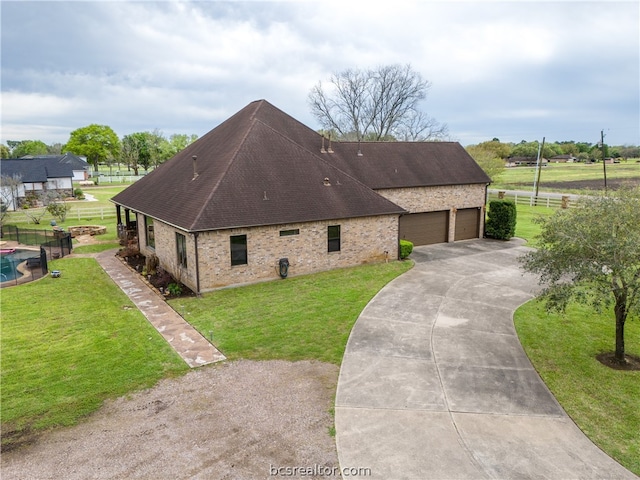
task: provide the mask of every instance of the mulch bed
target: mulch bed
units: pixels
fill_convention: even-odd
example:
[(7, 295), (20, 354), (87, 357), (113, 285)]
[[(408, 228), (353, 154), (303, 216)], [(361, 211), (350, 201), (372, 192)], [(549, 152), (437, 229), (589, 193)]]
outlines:
[(619, 370), (632, 371), (636, 371), (640, 370), (640, 357), (633, 355), (625, 355), (626, 359), (626, 363), (621, 363), (616, 360), (613, 352), (606, 352), (606, 353), (597, 354), (596, 358), (599, 362), (608, 367), (614, 369)]

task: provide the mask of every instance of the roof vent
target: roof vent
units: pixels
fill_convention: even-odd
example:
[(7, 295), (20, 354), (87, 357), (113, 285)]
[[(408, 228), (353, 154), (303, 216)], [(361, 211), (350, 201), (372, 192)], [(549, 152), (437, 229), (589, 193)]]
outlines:
[(335, 152), (332, 150), (331, 143), (331, 134), (329, 134), (329, 139), (328, 137), (329, 143), (329, 147), (328, 145), (327, 153), (329, 153), (331, 154)]
[(267, 193), (268, 192), (264, 191), (263, 200), (265, 201), (269, 200), (268, 195), (267, 197)]
[(331, 184), (328, 177), (325, 177), (323, 182), (324, 186), (331, 186)]
[(357, 156), (363, 156), (363, 155), (361, 151), (360, 144), (360, 139), (358, 139), (358, 147)]
[(193, 176), (192, 181), (196, 179), (198, 176), (196, 161), (197, 161), (197, 156), (195, 155), (192, 156), (193, 164)]
[(322, 136), (322, 146), (320, 152), (324, 154), (325, 153), (327, 153), (324, 142), (325, 140), (324, 133)]

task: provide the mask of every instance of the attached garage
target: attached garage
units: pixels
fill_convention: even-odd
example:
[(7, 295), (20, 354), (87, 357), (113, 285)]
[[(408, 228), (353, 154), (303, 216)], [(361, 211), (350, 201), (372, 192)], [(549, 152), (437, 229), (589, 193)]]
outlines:
[(455, 241), (462, 240), (473, 239), (479, 237), (480, 221), (480, 217), (481, 209), (477, 208), (469, 208), (465, 209), (460, 209), (456, 211), (455, 230)]
[(449, 218), (449, 210), (427, 212), (404, 215), (400, 217), (399, 228), (400, 238), (411, 241), (416, 246), (448, 242)]

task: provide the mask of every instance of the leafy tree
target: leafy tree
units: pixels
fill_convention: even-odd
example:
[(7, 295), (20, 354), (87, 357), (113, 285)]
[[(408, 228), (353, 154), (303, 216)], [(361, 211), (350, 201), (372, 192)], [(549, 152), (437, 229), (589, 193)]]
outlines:
[(627, 145), (618, 147), (618, 151), (619, 151), (621, 157), (625, 159), (625, 160), (631, 158), (640, 158), (640, 147), (638, 146), (625, 146)]
[(420, 102), (424, 100), (431, 85), (409, 66), (390, 65), (368, 70), (349, 69), (332, 75), (328, 91), (320, 81), (310, 92), (308, 98), (312, 113), (324, 128), (338, 132), (340, 138), (348, 140), (358, 140), (371, 139), (378, 141), (391, 137), (398, 139), (417, 140), (431, 140), (444, 138), (448, 133), (448, 126), (440, 124), (420, 110)]
[(576, 299), (584, 303), (590, 303), (594, 308), (612, 307), (615, 319), (615, 360), (620, 363), (625, 363), (624, 329), (627, 318), (640, 314), (640, 188), (620, 190), (610, 196), (587, 197), (580, 201), (577, 208), (557, 211), (553, 216), (536, 219), (541, 226), (538, 250), (526, 254), (522, 259), (524, 270), (540, 275), (540, 284), (544, 286), (542, 294), (548, 309), (563, 311), (571, 300)]
[(140, 166), (148, 166), (151, 158), (147, 137), (144, 132), (136, 132), (123, 137), (122, 144), (122, 157), (129, 168), (134, 170), (134, 174), (138, 175)]
[(5, 159), (10, 158), (10, 152), (9, 148), (5, 145), (4, 144), (0, 144), (0, 158), (1, 158)]
[(50, 145), (47, 145), (47, 153), (53, 155), (60, 155), (62, 152), (62, 144), (60, 143), (54, 143)]
[(169, 158), (173, 156), (197, 140), (198, 136), (194, 134), (190, 135), (184, 134), (173, 134), (169, 137), (170, 153)]
[(98, 171), (98, 163), (110, 160), (119, 156), (121, 147), (119, 139), (115, 132), (108, 126), (95, 124), (92, 124), (72, 131), (68, 143), (64, 146), (63, 151), (86, 157), (88, 161), (94, 165), (94, 170)]
[(12, 158), (20, 158), (29, 155), (36, 156), (41, 155), (45, 155), (48, 153), (47, 146), (42, 141), (36, 140), (26, 140), (20, 142), (16, 144), (11, 153)]
[[(488, 148), (482, 144), (477, 145), (473, 145), (466, 147), (467, 152), (468, 152), (491, 179), (492, 181), (496, 181), (499, 176), (504, 172), (505, 167), (505, 163), (504, 159), (497, 155), (492, 149)], [(492, 142), (484, 142), (488, 144)]]
[[(537, 158), (540, 143), (536, 141), (528, 142), (523, 141), (519, 144), (514, 146), (511, 152), (511, 157), (516, 157)], [(541, 154), (542, 157), (547, 159), (562, 153), (562, 151), (560, 147), (556, 145), (545, 143), (544, 150)]]

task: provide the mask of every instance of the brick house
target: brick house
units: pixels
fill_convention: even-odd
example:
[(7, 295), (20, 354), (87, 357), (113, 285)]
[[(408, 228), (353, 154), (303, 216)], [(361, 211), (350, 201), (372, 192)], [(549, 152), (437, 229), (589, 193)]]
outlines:
[(483, 210), (489, 178), (458, 143), (396, 142), (375, 143), (331, 142), (264, 100), (250, 104), (143, 178), (114, 197), (119, 224), (136, 233), (140, 250), (145, 255), (156, 254), (162, 266), (195, 292), (203, 292), (222, 287), (280, 278), (280, 259), (288, 258), (289, 276), (397, 259), (399, 238), (406, 238), (418, 245), (481, 237), (484, 227)]

